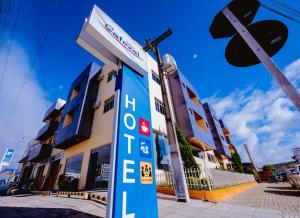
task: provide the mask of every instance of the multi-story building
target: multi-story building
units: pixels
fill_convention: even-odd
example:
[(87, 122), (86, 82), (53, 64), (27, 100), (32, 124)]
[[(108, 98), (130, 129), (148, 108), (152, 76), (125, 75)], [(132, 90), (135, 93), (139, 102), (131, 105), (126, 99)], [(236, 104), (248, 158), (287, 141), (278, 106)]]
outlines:
[(51, 180), (53, 180), (53, 176), (45, 173), (49, 170), (47, 169), (54, 170), (52, 162), (53, 162), (55, 155), (59, 154), (60, 151), (57, 149), (53, 149), (53, 143), (59, 123), (61, 119), (61, 114), (65, 104), (65, 101), (61, 99), (57, 99), (50, 107), (46, 112), (42, 121), (46, 123), (38, 132), (36, 139), (31, 141), (28, 146), (21, 161), (20, 160), (22, 172), (19, 179), (20, 182), (23, 182), (32, 177), (36, 179), (38, 188), (42, 188), (44, 187), (48, 189), (48, 185), (51, 189)]
[[(34, 148), (28, 151), (28, 158), (22, 159), (22, 162), (31, 163), (32, 169), (32, 173), (28, 173), (31, 177), (44, 181), (39, 182), (41, 188), (48, 190), (58, 189), (69, 181), (68, 187), (81, 190), (107, 187), (107, 168), (110, 161), (110, 147), (112, 142), (114, 111), (115, 79), (118, 73), (107, 65), (100, 67), (96, 63), (91, 63), (72, 83), (67, 99), (58, 111), (56, 106), (57, 102), (47, 111), (44, 120), (47, 124), (40, 130), (36, 138), (38, 141)], [(157, 163), (157, 167), (163, 169), (169, 169), (169, 154), (166, 137), (166, 129), (164, 113), (164, 108), (160, 88), (157, 65), (153, 58), (149, 54), (148, 61), (149, 68), (148, 72), (150, 96), (151, 108), (151, 114), (153, 134), (153, 141), (156, 146), (155, 152)]]
[(231, 136), (229, 129), (225, 123), (224, 122), (224, 121), (219, 119), (216, 113), (213, 109), (208, 103), (204, 103), (203, 106), (208, 122), (208, 125), (210, 129), (215, 145), (216, 145), (215, 154), (221, 167), (222, 168), (226, 169), (231, 168), (231, 160), (230, 162), (231, 154), (230, 145), (232, 144), (230, 140)]
[(196, 162), (200, 165), (204, 167), (212, 168), (216, 168), (217, 164), (216, 159), (214, 154), (214, 150), (216, 147), (212, 137), (212, 135), (208, 126), (208, 122), (201, 102), (197, 91), (187, 79), (180, 71), (177, 67), (175, 61), (172, 56), (168, 54), (164, 56), (165, 64), (167, 68), (168, 78), (171, 95), (177, 123), (179, 127), (183, 133), (188, 139), (190, 143)]
[[(72, 83), (66, 101), (59, 99), (48, 109), (43, 120), (47, 124), (38, 132), (35, 143), (30, 146), (21, 162), (23, 167), (23, 180), (30, 177), (35, 178), (40, 189), (49, 190), (54, 190), (67, 188), (81, 190), (85, 189), (106, 188), (108, 184), (108, 169), (110, 161), (110, 153), (113, 134), (115, 98), (115, 83), (118, 72), (108, 65), (101, 67), (94, 63), (90, 63)], [(168, 74), (169, 86), (178, 126), (189, 140), (196, 162), (203, 167), (212, 168), (220, 167), (218, 161), (224, 163), (229, 154), (219, 148), (220, 144), (215, 140), (213, 130), (210, 126), (210, 121), (202, 104), (196, 90), (181, 72), (176, 69), (171, 72), (169, 68)], [(156, 61), (148, 54), (148, 72), (149, 92), (153, 137), (153, 144), (155, 148), (156, 165), (157, 169), (170, 170), (169, 150), (166, 136), (165, 111), (161, 93), (160, 82)], [(221, 120), (221, 125), (218, 129), (218, 135), (230, 140), (230, 135), (227, 134), (228, 129)], [(217, 159), (214, 152), (218, 154)]]

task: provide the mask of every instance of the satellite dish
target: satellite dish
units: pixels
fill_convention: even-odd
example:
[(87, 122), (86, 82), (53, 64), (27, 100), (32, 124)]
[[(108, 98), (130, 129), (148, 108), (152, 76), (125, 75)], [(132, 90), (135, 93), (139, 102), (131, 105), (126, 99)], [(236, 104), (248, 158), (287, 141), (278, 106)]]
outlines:
[[(254, 18), (259, 8), (260, 4), (257, 0), (235, 0), (230, 2), (227, 6), (234, 14), (244, 26), (246, 26), (250, 24)], [(211, 25), (209, 30), (213, 38), (221, 38), (230, 37), (237, 33), (235, 29), (222, 12), (221, 10), (215, 17), (212, 24)]]
[[(286, 41), (288, 36), (288, 30), (285, 24), (279, 21), (271, 20), (265, 20), (252, 24), (247, 27), (248, 30), (255, 39), (261, 46), (270, 57), (274, 55), (282, 48)], [(245, 67), (253, 65), (260, 63), (260, 61), (254, 53), (239, 34), (236, 34), (230, 41), (226, 49), (225, 55), (227, 60), (231, 65), (241, 67)]]

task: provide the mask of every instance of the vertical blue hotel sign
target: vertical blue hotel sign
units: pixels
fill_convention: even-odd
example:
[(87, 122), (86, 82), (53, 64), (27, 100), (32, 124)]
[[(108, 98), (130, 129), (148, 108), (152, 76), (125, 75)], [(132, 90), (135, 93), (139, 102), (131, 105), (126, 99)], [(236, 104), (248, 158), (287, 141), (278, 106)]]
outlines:
[(118, 124), (116, 137), (115, 155), (114, 181), (112, 181), (113, 196), (112, 209), (111, 213), (113, 218), (158, 218), (155, 173), (155, 169), (153, 149), (151, 122), (151, 115), (149, 98), (148, 75), (142, 76), (124, 64), (118, 74), (116, 84), (116, 93), (119, 93), (119, 105), (116, 119)]
[(98, 7), (95, 4), (89, 16), (85, 21), (76, 42), (103, 62), (118, 71), (115, 94), (115, 109), (113, 138), (111, 156), (111, 165), (109, 188), (108, 204), (106, 216), (110, 218), (158, 218), (155, 175), (154, 152), (152, 140), (151, 117), (148, 80), (148, 73), (147, 54), (138, 43), (134, 40), (116, 23)]

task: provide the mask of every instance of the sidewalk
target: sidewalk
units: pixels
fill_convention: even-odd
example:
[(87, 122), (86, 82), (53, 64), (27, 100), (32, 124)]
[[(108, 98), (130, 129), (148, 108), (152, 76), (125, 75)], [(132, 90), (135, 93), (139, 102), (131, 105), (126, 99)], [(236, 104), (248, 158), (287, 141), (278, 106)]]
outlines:
[[(282, 211), (277, 210), (268, 210), (260, 208), (245, 206), (238, 205), (226, 203), (220, 202), (222, 203), (213, 203), (193, 200), (188, 204), (184, 203), (180, 203), (173, 200), (169, 200), (159, 199), (159, 214), (161, 218), (189, 218), (193, 217), (206, 218), (219, 218), (223, 217), (224, 218), (248, 218), (252, 217), (259, 218), (279, 218), (283, 217)], [(164, 198), (164, 195), (159, 197)]]
[[(290, 189), (288, 185), (283, 183), (276, 184), (260, 184), (236, 196), (229, 198), (225, 201), (220, 203), (213, 203), (196, 200), (191, 200), (190, 204), (177, 202), (173, 196), (158, 194), (159, 217), (163, 218), (190, 218), (188, 217), (218, 218), (222, 217), (227, 218), (246, 218), (250, 217), (261, 218), (300, 217), (300, 202), (299, 191)], [(13, 218), (24, 217), (37, 218), (41, 217), (45, 218), (50, 217), (105, 217), (105, 206), (96, 202), (85, 200), (70, 198), (66, 198), (51, 196), (27, 195), (19, 196), (0, 197), (0, 211), (1, 217), (6, 217)]]
[(285, 217), (300, 217), (300, 190), (293, 189), (290, 184), (286, 183), (261, 183), (256, 186), (237, 195), (231, 198), (226, 199), (224, 202), (225, 203), (236, 205), (247, 206), (265, 209), (275, 209), (281, 211)]

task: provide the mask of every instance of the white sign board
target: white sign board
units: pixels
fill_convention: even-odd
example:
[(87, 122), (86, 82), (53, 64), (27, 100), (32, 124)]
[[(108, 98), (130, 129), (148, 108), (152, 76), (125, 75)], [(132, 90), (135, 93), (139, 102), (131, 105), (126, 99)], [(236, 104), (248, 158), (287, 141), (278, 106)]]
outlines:
[(89, 17), (85, 22), (82, 28), (79, 36), (76, 42), (81, 46), (99, 59), (106, 64), (110, 65), (117, 69), (118, 67), (118, 58), (139, 73), (143, 75), (148, 72), (147, 67), (147, 57), (146, 53), (138, 43), (134, 40), (120, 27), (108, 16), (99, 8), (95, 5)]
[(9, 166), (15, 151), (15, 149), (8, 148), (4, 154), (4, 155), (0, 163), (0, 165), (5, 166)]

